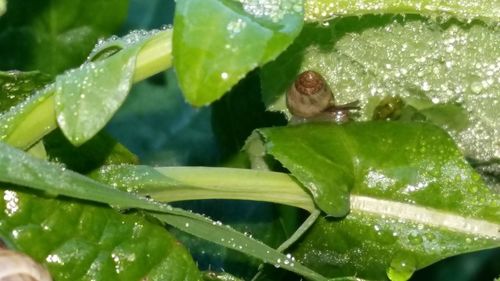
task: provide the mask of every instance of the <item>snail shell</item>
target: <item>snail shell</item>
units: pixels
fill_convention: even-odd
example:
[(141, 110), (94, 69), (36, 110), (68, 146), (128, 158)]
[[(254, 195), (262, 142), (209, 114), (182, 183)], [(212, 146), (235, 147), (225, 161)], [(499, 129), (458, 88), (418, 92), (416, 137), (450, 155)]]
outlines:
[(401, 116), (401, 112), (405, 104), (400, 96), (390, 96), (382, 99), (379, 104), (375, 107), (373, 115), (371, 120), (398, 120)]
[(295, 81), (287, 92), (287, 107), (294, 116), (306, 118), (315, 116), (324, 111), (333, 103), (333, 96), (331, 90), (322, 76), (318, 73), (314, 71), (309, 70), (299, 74)]
[(48, 272), (40, 265), (34, 261), (28, 256), (21, 253), (5, 249), (0, 249), (0, 281), (50, 281), (52, 280)]

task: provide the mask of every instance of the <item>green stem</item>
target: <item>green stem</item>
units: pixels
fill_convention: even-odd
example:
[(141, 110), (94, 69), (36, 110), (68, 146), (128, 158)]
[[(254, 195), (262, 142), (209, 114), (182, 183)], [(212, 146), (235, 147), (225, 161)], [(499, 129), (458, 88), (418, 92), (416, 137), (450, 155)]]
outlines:
[(445, 18), (455, 17), (455, 18), (466, 21), (476, 20), (482, 20), (488, 23), (494, 23), (500, 21), (500, 8), (497, 1), (485, 0), (468, 1), (456, 0), (443, 0), (439, 1), (433, 0), (416, 0), (398, 1), (376, 0), (305, 0), (305, 17), (306, 21), (325, 21), (340, 16), (359, 16), (369, 14), (416, 14), (433, 17), (437, 16)]
[(298, 207), (311, 212), (316, 209), (311, 197), (294, 178), (287, 174), (273, 172), (243, 169), (206, 167), (167, 167), (155, 168), (144, 166), (108, 166), (101, 170), (106, 172), (93, 175), (99, 180), (142, 195), (147, 195), (158, 201), (165, 202), (172, 202), (188, 200), (215, 199), (249, 200), (270, 202)]
[(171, 67), (172, 63), (172, 40), (173, 28), (156, 33), (140, 51), (136, 59), (136, 65), (133, 80), (135, 83), (143, 80), (167, 69)]
[[(27, 149), (53, 130), (57, 128), (54, 94), (55, 92), (54, 83), (37, 94), (15, 107), (5, 114), (1, 116), (0, 125), (0, 140), (18, 148)], [(133, 81), (138, 82), (171, 67), (172, 63), (172, 48), (171, 41), (173, 30), (169, 29), (157, 33), (147, 42), (137, 55)]]

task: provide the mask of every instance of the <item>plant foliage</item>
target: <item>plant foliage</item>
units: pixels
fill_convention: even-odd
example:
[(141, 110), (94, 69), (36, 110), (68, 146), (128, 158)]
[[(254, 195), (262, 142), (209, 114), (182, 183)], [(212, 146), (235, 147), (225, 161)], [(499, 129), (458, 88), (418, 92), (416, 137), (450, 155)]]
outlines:
[[(498, 101), (500, 86), (499, 1), (449, 1), (415, 0), (403, 2), (384, 0), (186, 0), (176, 2), (172, 25), (149, 31), (133, 30), (123, 37), (101, 38), (118, 33), (129, 8), (132, 15), (160, 6), (160, 1), (23, 1), (0, 1), (0, 181), (1, 187), (0, 238), (8, 248), (26, 253), (46, 267), (55, 280), (363, 280), (409, 280), (414, 272), (449, 257), (480, 250), (500, 248), (500, 169)], [(299, 125), (286, 107), (286, 94), (297, 74), (310, 69), (323, 75), (333, 94), (333, 104), (359, 103), (346, 124), (331, 122), (306, 122)], [(255, 201), (238, 204), (231, 200)], [(166, 75), (154, 75), (171, 68)], [(184, 167), (159, 167), (166, 164)]]

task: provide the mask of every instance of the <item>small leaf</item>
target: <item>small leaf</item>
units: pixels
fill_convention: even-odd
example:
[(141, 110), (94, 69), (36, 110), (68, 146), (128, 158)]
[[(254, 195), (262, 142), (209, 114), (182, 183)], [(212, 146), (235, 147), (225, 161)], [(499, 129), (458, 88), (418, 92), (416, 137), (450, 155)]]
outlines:
[[(55, 107), (59, 126), (67, 138), (75, 145), (81, 145), (92, 137), (104, 127), (121, 105), (127, 96), (133, 81), (136, 59), (139, 52), (149, 39), (154, 37), (155, 32), (147, 33), (137, 33), (133, 32), (122, 38), (112, 40), (97, 45), (93, 54), (94, 58), (103, 52), (110, 56), (99, 56), (100, 60), (87, 62), (77, 69), (73, 69), (56, 78), (55, 87)], [(117, 53), (108, 53), (104, 50), (119, 48)]]
[(73, 144), (78, 145), (82, 144), (94, 136), (98, 131), (102, 129), (122, 103), (128, 94), (132, 82), (133, 72), (135, 65), (135, 58), (139, 49), (132, 49), (130, 50), (124, 50), (104, 61), (86, 63), (78, 69), (70, 71), (63, 75), (56, 78), (56, 109), (57, 119), (59, 126), (66, 136)]
[(189, 102), (197, 106), (205, 105), (218, 99), (251, 70), (273, 59), (287, 47), (298, 34), (302, 26), (302, 2), (297, 0), (291, 0), (281, 1), (279, 5), (274, 1), (242, 1), (242, 5), (235, 1), (219, 0), (185, 0), (177, 3), (174, 21), (175, 26), (173, 44), (174, 64), (181, 88)]

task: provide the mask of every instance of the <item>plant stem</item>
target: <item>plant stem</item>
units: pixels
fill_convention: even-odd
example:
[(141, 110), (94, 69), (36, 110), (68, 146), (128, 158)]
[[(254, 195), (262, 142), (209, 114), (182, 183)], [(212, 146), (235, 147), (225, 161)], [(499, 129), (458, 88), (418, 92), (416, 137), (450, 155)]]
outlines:
[(118, 165), (115, 170), (112, 166), (103, 168), (111, 173), (98, 175), (99, 179), (109, 184), (113, 184), (142, 195), (147, 195), (156, 200), (163, 202), (172, 202), (189, 200), (212, 199), (224, 199), (262, 201), (288, 205), (304, 209), (310, 212), (316, 209), (311, 196), (301, 186), (295, 179), (288, 174), (264, 171), (230, 168), (200, 167), (165, 167), (155, 168), (143, 166), (129, 166), (125, 169)]
[(167, 29), (154, 35), (140, 51), (136, 59), (136, 64), (133, 79), (134, 82), (139, 82), (171, 67), (172, 63), (172, 39), (173, 29)]
[[(316, 209), (311, 195), (291, 175), (282, 173), (245, 169), (206, 167), (154, 167), (131, 165), (119, 165), (115, 166), (105, 166), (99, 173), (91, 175), (97, 180), (143, 196), (150, 196), (157, 201), (166, 202), (172, 202), (188, 200), (215, 199), (234, 199), (270, 202), (298, 207), (313, 213)], [(478, 235), (498, 239), (500, 239), (499, 226), (496, 222), (466, 217), (449, 213), (443, 210), (399, 201), (357, 194), (354, 189), (350, 196), (350, 213), (355, 214), (365, 214), (398, 218), (403, 218), (416, 224), (423, 224), (436, 227), (441, 227), (469, 235)], [(315, 220), (314, 216), (302, 229), (309, 227), (311, 222)], [(472, 227), (464, 228), (464, 224)]]
[[(5, 114), (1, 116), (0, 125), (0, 140), (18, 148), (27, 149), (53, 130), (57, 128), (57, 123), (55, 109), (54, 89), (55, 85), (53, 84), (31, 97), (26, 101), (18, 105)], [(171, 41), (173, 30), (169, 29), (156, 33), (143, 47), (138, 54), (136, 60), (136, 65), (133, 78), (133, 82), (138, 82), (171, 67), (172, 63), (172, 48)]]
[(44, 136), (53, 130), (57, 128), (55, 112), (54, 91), (54, 87), (48, 87), (41, 92), (29, 98), (29, 100), (17, 106), (2, 116), (1, 124), (3, 125), (0, 131), (0, 139), (9, 144), (18, 148), (27, 149), (31, 146), (36, 143)]

